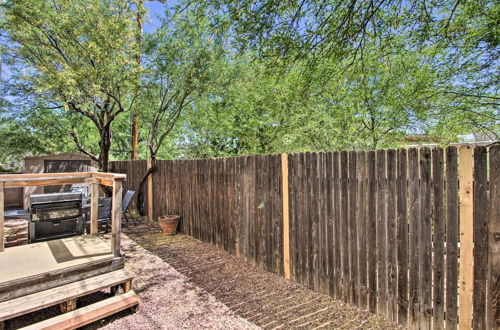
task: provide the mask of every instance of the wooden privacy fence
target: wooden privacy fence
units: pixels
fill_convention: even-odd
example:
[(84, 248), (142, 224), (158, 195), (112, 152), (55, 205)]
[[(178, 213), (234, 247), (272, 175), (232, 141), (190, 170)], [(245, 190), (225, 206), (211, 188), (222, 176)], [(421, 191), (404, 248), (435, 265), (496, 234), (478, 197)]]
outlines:
[[(413, 148), (394, 150), (307, 153), (196, 160), (162, 160), (149, 185), (151, 197), (149, 203), (154, 215), (181, 214), (183, 233), (218, 246), (259, 266), (318, 291), (356, 305), (413, 328), (454, 329), (492, 329), (500, 326), (500, 145), (488, 147)], [(114, 162), (112, 171), (126, 173), (128, 178), (140, 177), (145, 171), (145, 161)], [(127, 186), (137, 190), (138, 178), (127, 181)]]

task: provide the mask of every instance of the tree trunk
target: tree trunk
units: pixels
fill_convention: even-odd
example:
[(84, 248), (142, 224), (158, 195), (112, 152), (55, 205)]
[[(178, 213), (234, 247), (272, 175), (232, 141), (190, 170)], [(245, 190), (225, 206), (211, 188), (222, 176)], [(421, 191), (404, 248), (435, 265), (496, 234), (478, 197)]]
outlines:
[(140, 182), (136, 200), (136, 205), (140, 215), (145, 217), (146, 213), (146, 209), (144, 203), (144, 186), (149, 176), (153, 174), (156, 170), (157, 166), (156, 162), (156, 158), (151, 160), (151, 165), (146, 172)]
[(109, 172), (109, 153), (111, 148), (112, 138), (111, 124), (110, 123), (105, 125), (101, 132), (100, 147), (100, 155), (99, 157), (101, 165), (101, 171), (104, 172)]

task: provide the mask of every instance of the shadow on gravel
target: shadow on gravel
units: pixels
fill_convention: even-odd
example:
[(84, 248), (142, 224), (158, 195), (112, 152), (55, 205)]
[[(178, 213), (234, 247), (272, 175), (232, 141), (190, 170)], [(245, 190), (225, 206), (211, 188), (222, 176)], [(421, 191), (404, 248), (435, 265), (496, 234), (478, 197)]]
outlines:
[(227, 306), (238, 315), (265, 329), (282, 328), (303, 328), (312, 329), (316, 328), (375, 329), (399, 328), (399, 326), (357, 307), (348, 305), (324, 295), (310, 290), (276, 275), (257, 268), (249, 262), (231, 255), (209, 244), (204, 243), (186, 235), (164, 236), (158, 227), (145, 223), (128, 228), (123, 231), (129, 238), (150, 252), (156, 255), (190, 280), (193, 284), (205, 290)]

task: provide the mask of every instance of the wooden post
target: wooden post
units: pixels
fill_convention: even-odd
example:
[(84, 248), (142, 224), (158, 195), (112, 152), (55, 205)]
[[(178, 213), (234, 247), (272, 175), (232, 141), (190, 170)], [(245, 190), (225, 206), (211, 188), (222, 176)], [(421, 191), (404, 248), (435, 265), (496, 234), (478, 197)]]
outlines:
[[(147, 189), (148, 203), (148, 217), (149, 221), (153, 221), (154, 220), (153, 209), (153, 173), (151, 173), (148, 177), (147, 181), (148, 191)], [(147, 164), (148, 170), (152, 165), (151, 159), (148, 159)]]
[(112, 252), (116, 258), (120, 256), (120, 242), (121, 222), (122, 206), (122, 202), (123, 182), (115, 179), (113, 182), (112, 203), (112, 208), (111, 223), (112, 229), (111, 246)]
[(1, 253), (4, 249), (4, 182), (0, 180), (0, 251)]
[(288, 156), (286, 153), (282, 153), (281, 156), (282, 183), (282, 191), (283, 223), (283, 249), (284, 271), (284, 277), (290, 281), (290, 258), (289, 235), (289, 207), (288, 166)]
[(489, 153), (490, 175), (489, 179), (490, 185), (490, 205), (488, 229), (488, 279), (486, 313), (486, 329), (498, 329), (500, 317), (500, 310), (499, 306), (500, 298), (500, 203), (498, 202), (500, 199), (500, 145), (490, 146)]
[(473, 193), (473, 184), (472, 155), (473, 149), (469, 146), (462, 146), (459, 150), (459, 184), (460, 216), (460, 261), (459, 284), (459, 329), (471, 329), (472, 325), (472, 308), (473, 286)]
[(91, 213), (90, 234), (93, 235), (97, 235), (98, 231), (98, 207), (99, 189), (99, 185), (96, 183), (92, 183), (91, 186)]

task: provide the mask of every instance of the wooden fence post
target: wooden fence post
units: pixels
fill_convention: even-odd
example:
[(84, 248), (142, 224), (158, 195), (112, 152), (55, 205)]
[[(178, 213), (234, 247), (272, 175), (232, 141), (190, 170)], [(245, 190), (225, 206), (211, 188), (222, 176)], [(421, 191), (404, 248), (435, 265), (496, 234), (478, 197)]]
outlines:
[(284, 277), (290, 281), (290, 258), (289, 235), (289, 195), (288, 172), (288, 156), (286, 153), (282, 153), (281, 156), (282, 183), (282, 201), (283, 213), (283, 250), (284, 272)]
[(115, 179), (113, 182), (112, 201), (112, 206), (111, 223), (112, 229), (111, 246), (112, 252), (115, 257), (120, 257), (120, 240), (121, 224), (122, 206), (122, 202), (123, 182)]
[(99, 188), (99, 183), (95, 182), (91, 184), (91, 213), (90, 234), (93, 235), (97, 235), (98, 233), (98, 210)]
[(4, 249), (4, 183), (2, 180), (0, 183), (0, 251), (1, 253)]
[(473, 149), (469, 146), (463, 146), (459, 148), (459, 183), (460, 215), (460, 262), (459, 285), (459, 329), (470, 329), (472, 326), (472, 308), (473, 286), (473, 192), (473, 172), (472, 168), (473, 158)]
[[(151, 173), (148, 177), (147, 181), (148, 191), (147, 189), (148, 205), (148, 217), (149, 221), (153, 221), (154, 216), (153, 211), (153, 173)], [(152, 165), (152, 163), (151, 159), (147, 159), (147, 166), (148, 170)]]
[(488, 279), (486, 312), (486, 329), (498, 329), (500, 318), (500, 310), (499, 306), (500, 298), (500, 203), (498, 202), (500, 199), (500, 145), (490, 146), (489, 153), (490, 175), (489, 179), (490, 185), (490, 218), (488, 226), (489, 237), (488, 238)]

